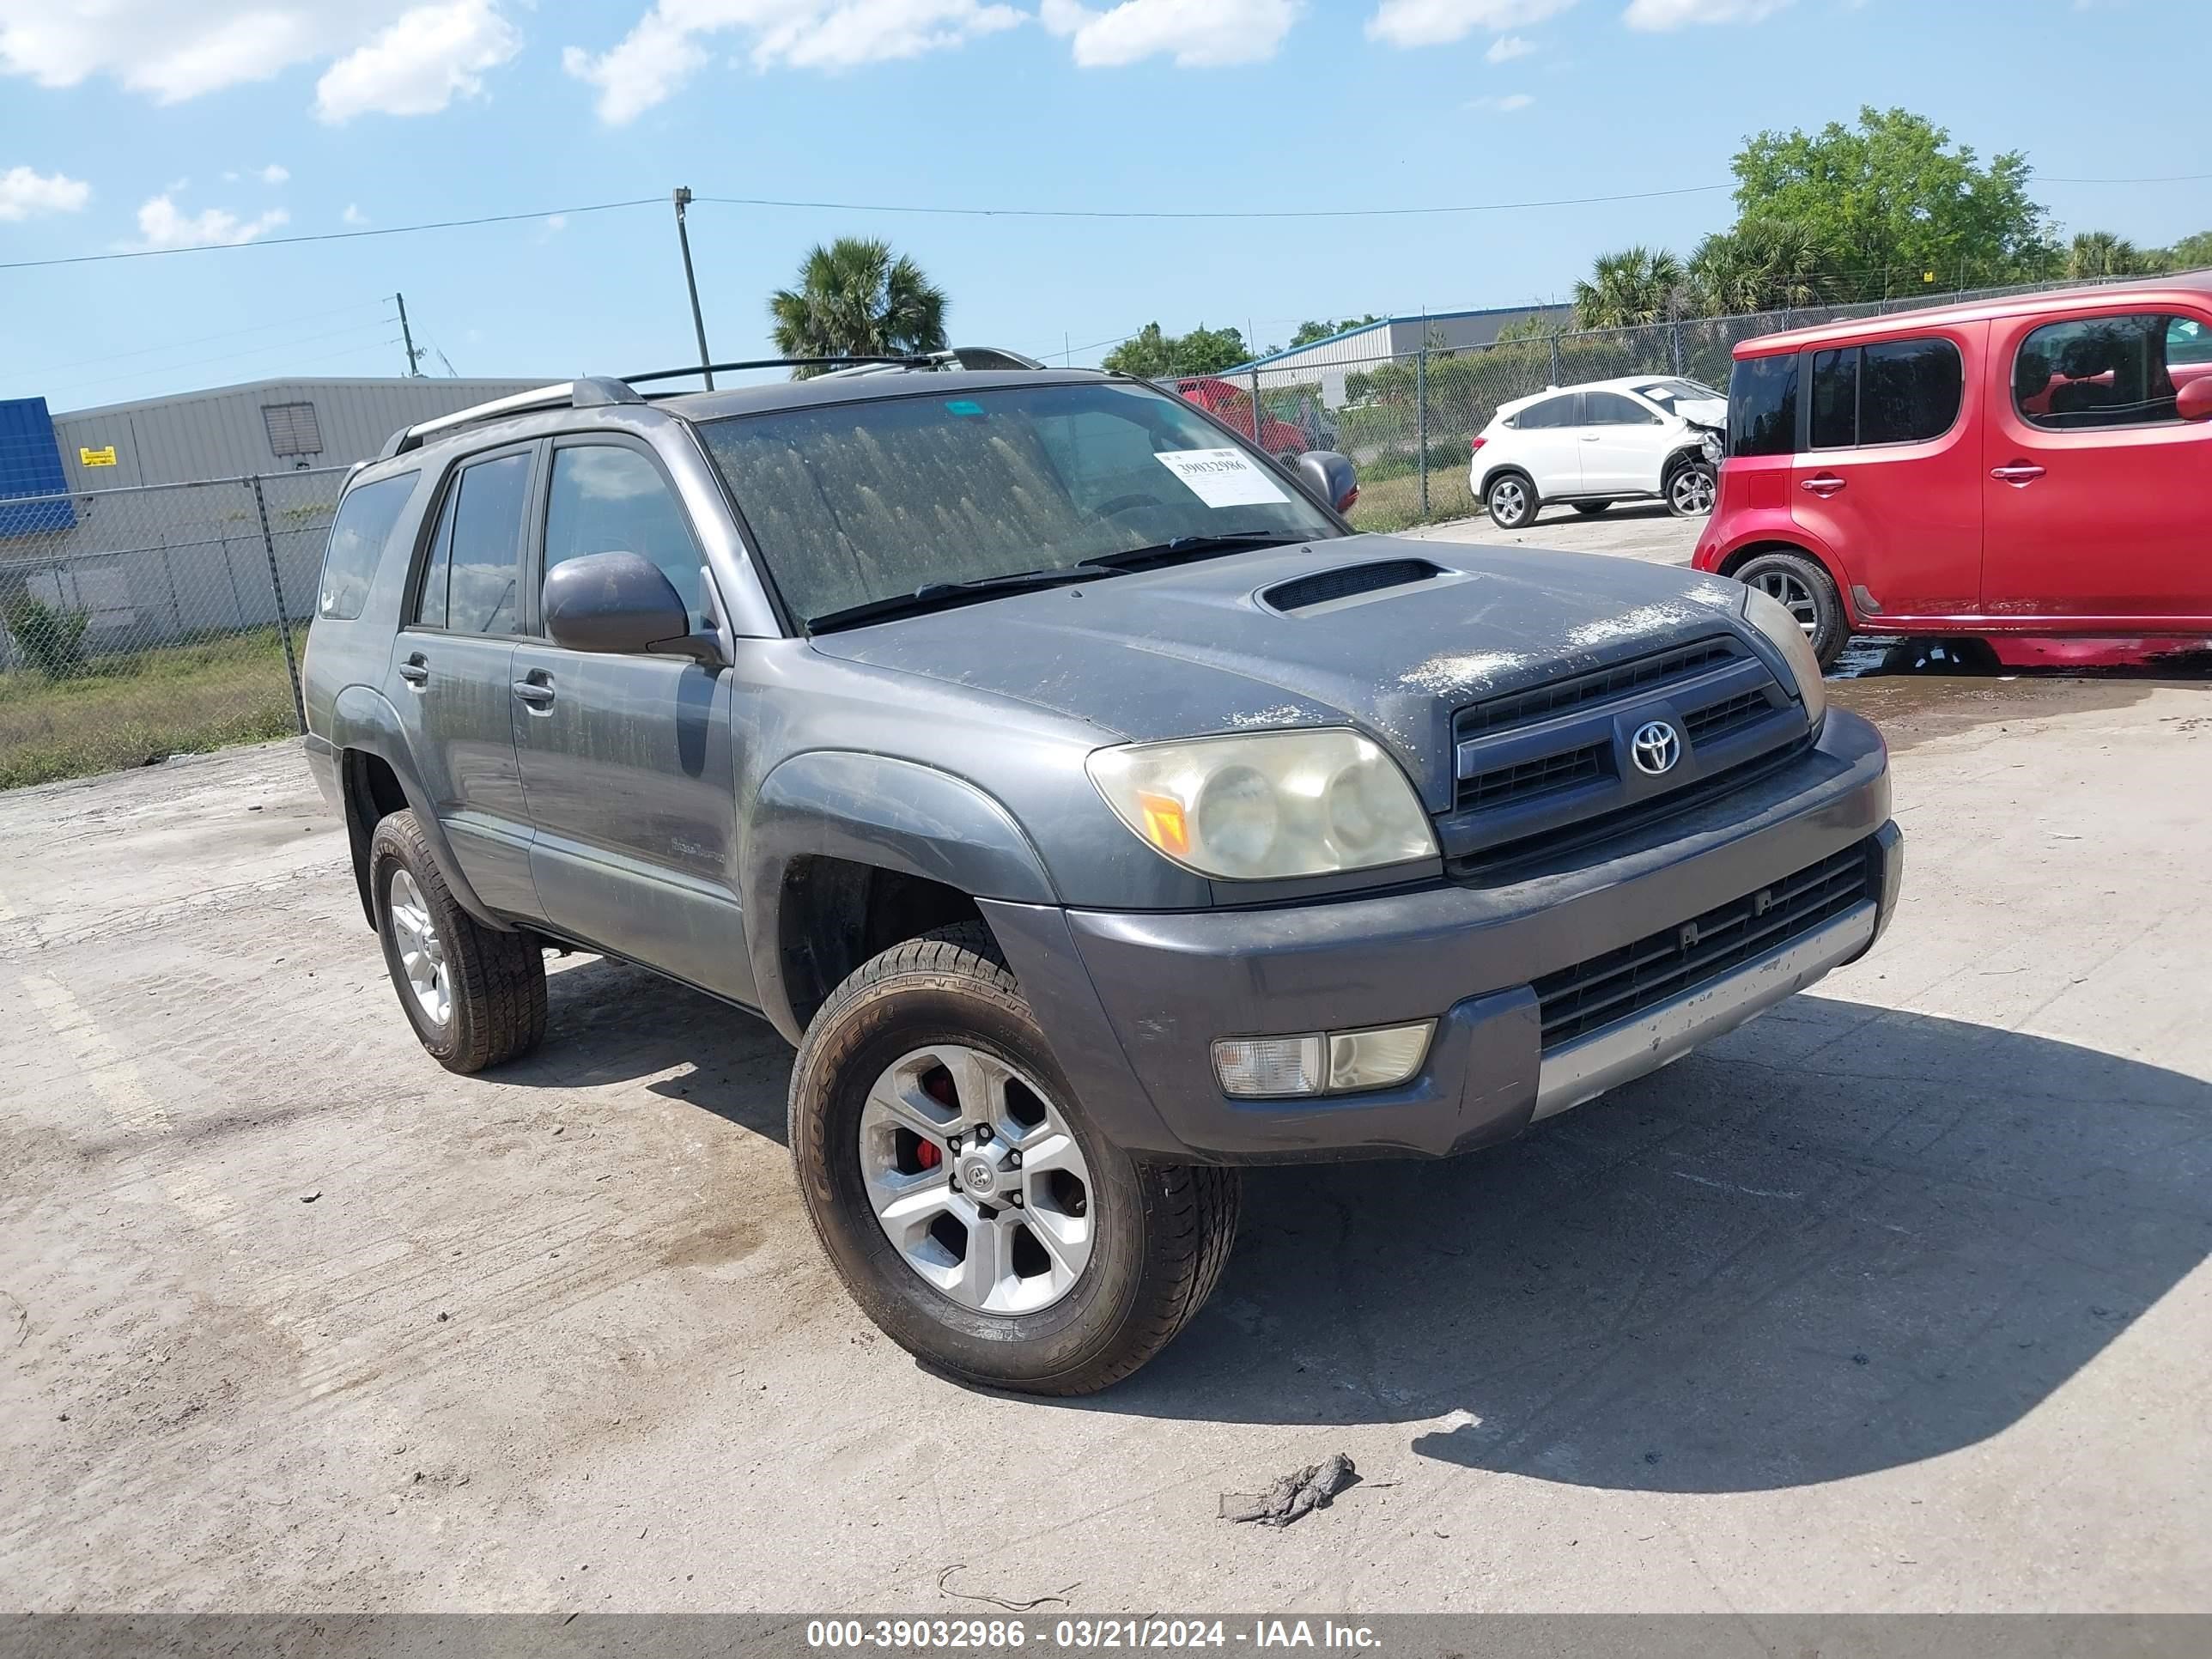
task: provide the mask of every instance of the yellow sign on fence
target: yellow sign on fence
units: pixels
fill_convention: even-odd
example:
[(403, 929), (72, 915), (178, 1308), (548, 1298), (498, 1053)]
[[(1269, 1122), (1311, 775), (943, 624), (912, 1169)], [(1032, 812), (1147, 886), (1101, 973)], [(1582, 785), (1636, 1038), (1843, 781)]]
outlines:
[(112, 444), (98, 449), (84, 447), (80, 447), (80, 463), (84, 467), (111, 466), (118, 465), (115, 447)]

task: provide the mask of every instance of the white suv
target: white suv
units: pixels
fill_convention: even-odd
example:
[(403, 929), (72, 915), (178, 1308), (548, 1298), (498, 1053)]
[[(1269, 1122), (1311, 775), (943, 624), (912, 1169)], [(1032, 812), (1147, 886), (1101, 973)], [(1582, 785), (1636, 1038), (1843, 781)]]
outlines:
[(1713, 509), (1719, 441), (1727, 422), (1727, 397), (1699, 383), (1677, 377), (1645, 374), (1555, 389), (1502, 405), (1492, 422), (1474, 441), (1469, 487), (1500, 529), (1517, 529), (1532, 523), (1542, 505), (1557, 501), (1593, 517), (1616, 501), (1657, 497), (1679, 517), (1705, 516)]

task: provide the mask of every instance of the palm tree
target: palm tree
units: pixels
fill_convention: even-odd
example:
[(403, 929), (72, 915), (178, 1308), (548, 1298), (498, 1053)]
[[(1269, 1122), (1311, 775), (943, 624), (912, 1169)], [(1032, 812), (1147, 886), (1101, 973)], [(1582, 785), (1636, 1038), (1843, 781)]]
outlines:
[(2070, 278), (2089, 278), (2144, 274), (2158, 270), (2164, 263), (2159, 250), (2146, 253), (2128, 240), (2105, 230), (2075, 234), (2067, 251), (2065, 275)]
[(1687, 278), (1699, 309), (1711, 315), (1731, 314), (1818, 305), (1831, 284), (1829, 252), (1812, 231), (1790, 221), (1750, 221), (1729, 231), (1707, 235), (1694, 252), (1687, 266)]
[[(769, 300), (773, 339), (780, 354), (788, 357), (878, 356), (904, 355), (944, 349), (946, 297), (908, 256), (895, 256), (886, 241), (848, 236), (811, 249), (803, 263), (797, 289), (778, 289)], [(805, 378), (821, 370), (799, 368), (793, 378)]]
[(1619, 328), (1667, 320), (1674, 313), (1683, 283), (1682, 267), (1671, 252), (1639, 246), (1598, 256), (1590, 279), (1575, 283), (1573, 296), (1578, 325), (1584, 329)]

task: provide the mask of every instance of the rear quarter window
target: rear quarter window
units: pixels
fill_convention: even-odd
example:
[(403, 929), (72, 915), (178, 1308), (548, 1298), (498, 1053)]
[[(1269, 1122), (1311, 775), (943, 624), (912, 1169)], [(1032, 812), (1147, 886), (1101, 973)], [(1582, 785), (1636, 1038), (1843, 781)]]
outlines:
[(316, 614), (319, 620), (348, 621), (358, 618), (387, 544), (420, 475), (410, 471), (358, 487), (344, 495), (332, 524), (319, 586)]
[(1792, 353), (1740, 359), (1735, 366), (1730, 380), (1728, 453), (1732, 457), (1788, 455), (1796, 449), (1799, 355)]

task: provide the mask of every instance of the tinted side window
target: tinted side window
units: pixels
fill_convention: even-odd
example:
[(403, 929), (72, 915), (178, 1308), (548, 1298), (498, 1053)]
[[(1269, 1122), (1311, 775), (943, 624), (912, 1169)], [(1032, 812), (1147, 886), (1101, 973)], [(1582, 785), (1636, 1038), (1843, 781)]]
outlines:
[(695, 618), (702, 607), (700, 570), (703, 561), (679, 505), (656, 465), (640, 452), (617, 445), (565, 447), (555, 451), (546, 521), (544, 563), (547, 574), (566, 560), (600, 551), (629, 551), (647, 559), (661, 569)]
[(1523, 410), (1513, 422), (1516, 429), (1548, 429), (1569, 427), (1577, 424), (1575, 410), (1576, 398), (1572, 395), (1545, 400)]
[(1856, 346), (1813, 352), (1809, 447), (1815, 450), (1851, 447), (1857, 442), (1860, 350)]
[(528, 454), (512, 454), (469, 466), (459, 474), (451, 536), (451, 570), (447, 626), (456, 632), (493, 635), (514, 633), (520, 629), (520, 546), (532, 460)]
[(1958, 416), (1962, 396), (1963, 363), (1956, 346), (1946, 339), (1920, 339), (1870, 344), (1864, 348), (1859, 394), (1858, 443), (1865, 445), (1925, 441), (1948, 432)]
[(450, 557), (453, 521), (459, 496), (458, 477), (445, 493), (426, 564), (416, 611), (416, 620), (422, 626), (441, 629), (447, 626), (450, 577)]
[(1798, 355), (1793, 354), (1746, 358), (1736, 362), (1731, 376), (1729, 425), (1729, 453), (1733, 457), (1777, 455), (1796, 453), (1798, 386)]
[(318, 617), (336, 622), (358, 618), (390, 536), (420, 477), (410, 471), (357, 488), (344, 496), (332, 524), (318, 599)]
[(1659, 423), (1659, 416), (1633, 400), (1618, 393), (1599, 391), (1583, 393), (1585, 410), (1582, 424), (1626, 426)]
[(2166, 362), (2169, 367), (2179, 364), (2195, 365), (2212, 364), (2212, 327), (2195, 319), (2176, 317), (2170, 319), (2166, 332)]
[(2190, 320), (2157, 313), (2054, 323), (2033, 331), (2022, 343), (2014, 362), (2014, 388), (2016, 406), (2024, 420), (2057, 430), (2177, 422), (2174, 385), (2168, 371), (2168, 345), (2173, 324)]

